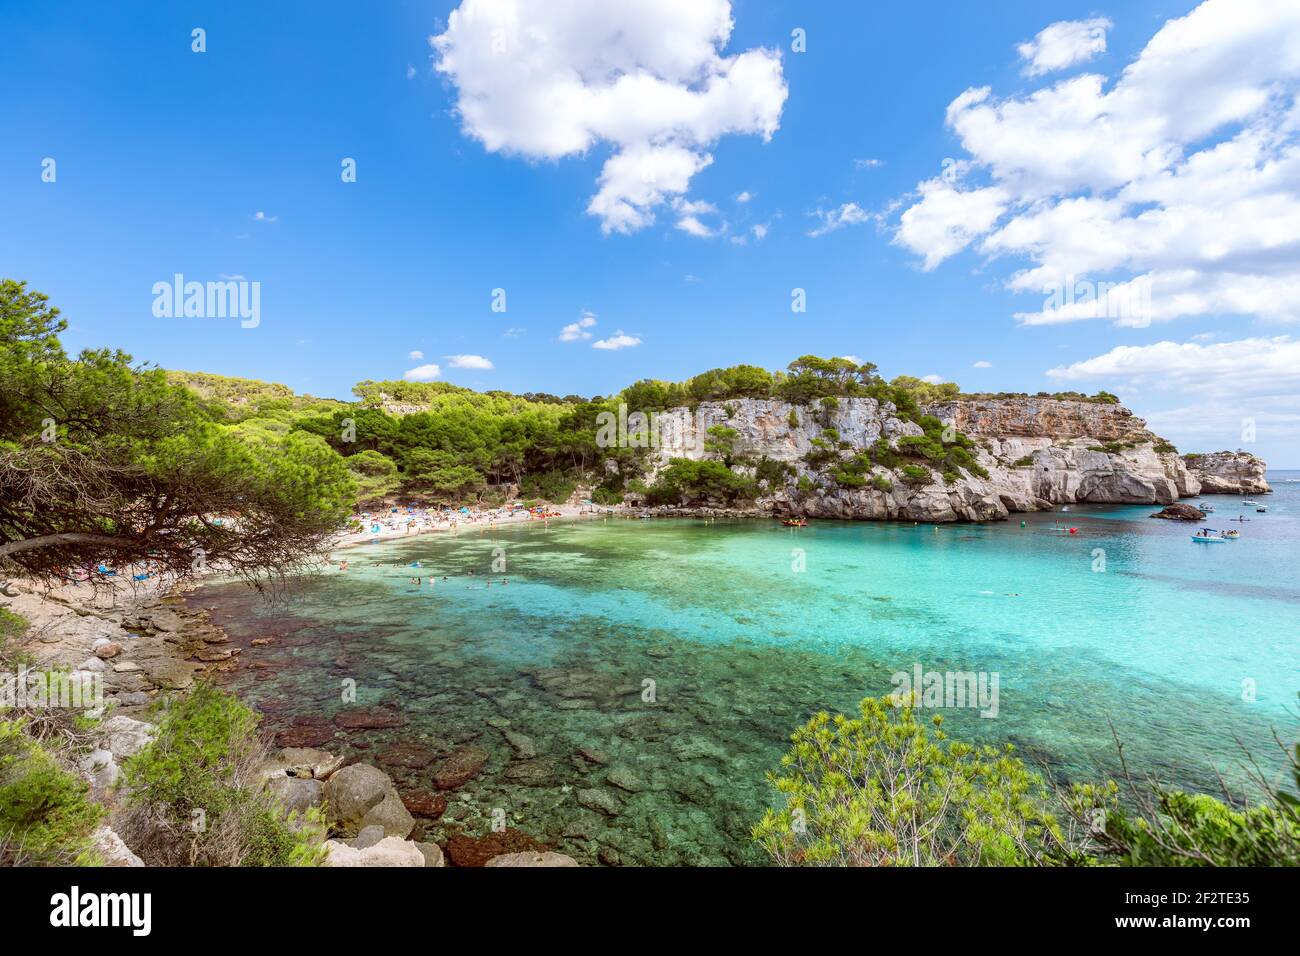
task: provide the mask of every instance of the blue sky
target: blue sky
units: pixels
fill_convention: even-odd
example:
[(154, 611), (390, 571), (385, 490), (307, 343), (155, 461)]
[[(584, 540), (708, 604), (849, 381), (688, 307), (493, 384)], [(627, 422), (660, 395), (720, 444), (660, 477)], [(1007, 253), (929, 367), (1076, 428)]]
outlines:
[[(732, 31), (704, 69), (755, 98), (720, 119), (742, 131), (714, 135), (693, 117), (665, 120), (665, 131), (625, 131), (624, 120), (648, 115), (662, 102), (618, 99), (614, 117), (530, 109), (527, 86), (537, 81), (474, 61), (472, 31), (448, 25), (458, 3), (87, 5), (73, 10), (10, 2), (0, 11), (0, 101), (6, 130), (0, 150), (6, 228), (0, 232), (0, 274), (27, 280), (54, 300), (71, 323), (67, 344), (112, 345), (164, 366), (281, 381), (300, 391), (345, 398), (359, 379), (399, 378), (414, 367), (436, 364), (441, 379), (476, 388), (606, 394), (642, 376), (678, 379), (714, 366), (748, 362), (776, 369), (803, 352), (874, 360), (887, 376), (904, 373), (954, 380), (970, 391), (1113, 390), (1186, 450), (1247, 446), (1277, 466), (1299, 465), (1293, 314), (1245, 307), (1219, 286), (1204, 294), (1206, 304), (1150, 323), (1037, 320), (1044, 291), (1013, 289), (1014, 275), (1034, 267), (1123, 280), (1150, 270), (1187, 273), (1202, 251), (1187, 248), (1187, 228), (1163, 233), (1149, 262), (1078, 249), (1079, 236), (1130, 235), (1144, 211), (1184, 206), (1141, 189), (1127, 210), (1102, 223), (1059, 224), (1079, 196), (1113, 199), (1140, 179), (1099, 182), (1127, 156), (1103, 157), (1101, 173), (1073, 157), (1073, 174), (1046, 183), (1040, 170), (1070, 133), (1013, 108), (1036, 92), (1088, 73), (1111, 89), (1168, 21), (1193, 13), (1196, 2), (1088, 2), (730, 4)], [(640, 205), (636, 215), (652, 221), (619, 232), (619, 222), (587, 211), (613, 155), (668, 138), (711, 160), (687, 186)], [(242, 276), (261, 285), (261, 324), (241, 329), (237, 319), (155, 317), (152, 285), (181, 272), (190, 281)], [(1263, 126), (1273, 135), (1252, 170), (1290, 160), (1296, 124), (1255, 103), (1211, 129), (1165, 126), (1180, 151), (1164, 172), (1198, 152)], [(1103, 23), (1104, 51), (1072, 48), (1073, 34), (1046, 38), (1023, 56), (1017, 49), (1053, 23)], [(1283, 223), (1271, 249), (1235, 246), (1233, 260), (1283, 262), (1282, 279), (1295, 280), (1293, 235)], [(653, 74), (685, 29), (670, 17), (661, 45), (621, 52)], [(566, 56), (597, 57), (610, 32), (568, 25)], [(755, 51), (753, 62), (774, 69), (765, 101), (725, 58)], [(1262, 37), (1292, 28), (1264, 23), (1217, 56), (1268, 55)], [(1142, 116), (1181, 111), (1151, 91), (1187, 76), (1149, 78), (1140, 92)], [(1280, 84), (1294, 107), (1295, 69), (1241, 78), (1247, 87)], [(988, 87), (989, 110), (946, 111), (965, 90)], [(1116, 119), (1087, 157), (1118, 149), (1127, 128)], [(466, 90), (487, 91), (482, 115), (469, 119), (456, 108)], [(437, 70), (430, 36), (447, 36), (457, 67)], [(596, 323), (580, 330), (591, 337), (561, 342), (561, 329), (591, 312)], [(666, 77), (654, 96), (702, 88), (700, 82)], [(586, 131), (583, 148), (551, 147), (569, 126)], [(1238, 382), (1234, 370), (1256, 364), (1281, 372)], [(1277, 267), (1233, 267), (1233, 277), (1278, 276)], [(493, 368), (454, 368), (456, 354), (485, 357)], [(619, 333), (640, 343), (624, 348), (592, 348)], [(807, 312), (791, 312), (791, 289), (806, 289)], [(358, 163), (356, 183), (340, 181), (340, 161)], [(206, 30), (206, 53), (191, 51), (191, 29)], [(961, 179), (943, 180), (944, 159), (957, 159)], [(1065, 68), (1032, 73), (1064, 49)], [(56, 160), (57, 180), (41, 181), (42, 160)], [(999, 225), (981, 221), (977, 205), (994, 205)], [(791, 31), (806, 30), (806, 52), (794, 52)], [(493, 311), (493, 289), (505, 289), (506, 312)], [(695, 206), (703, 237), (682, 225)], [(1243, 419), (1257, 426), (1255, 444), (1242, 441)], [(593, 90), (607, 80), (576, 64)], [(1300, 186), (1283, 176), (1282, 202)], [(1207, 62), (1205, 76), (1222, 74), (1222, 60)], [(477, 0), (487, 14), (507, 0)], [(843, 227), (810, 236), (829, 220)]]

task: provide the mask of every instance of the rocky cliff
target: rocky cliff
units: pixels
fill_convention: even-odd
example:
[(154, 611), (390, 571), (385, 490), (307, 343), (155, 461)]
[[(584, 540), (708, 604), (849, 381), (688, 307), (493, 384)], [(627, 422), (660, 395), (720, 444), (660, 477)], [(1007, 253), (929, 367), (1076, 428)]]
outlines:
[(894, 405), (865, 398), (840, 399), (830, 408), (794, 406), (781, 401), (752, 399), (702, 404), (696, 409), (676, 408), (658, 417), (659, 445), (651, 455), (652, 473), (661, 470), (674, 456), (692, 459), (718, 457), (704, 446), (709, 427), (722, 424), (735, 431), (734, 456), (750, 463), (737, 469), (753, 472), (753, 463), (765, 458), (788, 465), (790, 472), (782, 487), (767, 487), (756, 505), (760, 511), (818, 517), (947, 521), (1004, 519), (1012, 512), (1044, 510), (1073, 502), (1164, 504), (1201, 493), (1201, 483), (1174, 449), (1122, 405), (1039, 398), (979, 399), (954, 401), (921, 409), (975, 441), (973, 452), (987, 478), (967, 468), (949, 469), (948, 479), (923, 459), (906, 459), (913, 468), (870, 466), (857, 485), (835, 478), (835, 467), (883, 439), (896, 450), (900, 437), (925, 434), (921, 425), (899, 414)]
[(1271, 488), (1265, 478), (1266, 464), (1254, 455), (1241, 451), (1223, 451), (1207, 454), (1189, 454), (1182, 458), (1189, 472), (1200, 481), (1202, 493), (1242, 494), (1247, 495), (1271, 493)]

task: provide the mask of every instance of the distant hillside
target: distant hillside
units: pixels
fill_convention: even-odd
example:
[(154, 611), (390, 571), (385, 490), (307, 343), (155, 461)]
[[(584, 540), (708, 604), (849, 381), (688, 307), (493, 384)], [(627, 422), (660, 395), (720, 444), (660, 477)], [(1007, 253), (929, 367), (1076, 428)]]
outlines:
[(306, 394), (298, 395), (286, 385), (243, 378), (223, 376), (210, 373), (175, 370), (166, 370), (169, 381), (186, 386), (205, 400), (227, 420), (236, 422), (255, 417), (279, 418), (305, 414), (327, 414), (336, 409), (346, 408), (348, 404), (331, 399), (319, 398)]

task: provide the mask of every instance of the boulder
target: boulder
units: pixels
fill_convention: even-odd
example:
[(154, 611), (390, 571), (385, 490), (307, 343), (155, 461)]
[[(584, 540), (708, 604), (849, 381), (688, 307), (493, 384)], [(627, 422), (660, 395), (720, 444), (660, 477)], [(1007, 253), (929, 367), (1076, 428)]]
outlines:
[(288, 747), (279, 751), (263, 765), (264, 776), (284, 775), (292, 777), (311, 778), (322, 780), (328, 779), (342, 765), (343, 757), (333, 755), (326, 751), (312, 748)]
[(85, 756), (79, 763), (79, 767), (90, 782), (93, 790), (98, 793), (110, 790), (115, 787), (120, 777), (120, 769), (112, 753), (105, 749), (97, 748)]
[(355, 833), (367, 826), (380, 825), (388, 835), (406, 838), (414, 827), (414, 820), (404, 805), (390, 778), (377, 768), (362, 763), (343, 768), (333, 774), (325, 784), (324, 793), (329, 821), (346, 833)]
[(1173, 520), (1194, 521), (1200, 521), (1206, 519), (1206, 514), (1194, 506), (1183, 503), (1175, 503), (1167, 506), (1160, 511), (1153, 514), (1149, 517)]
[(324, 800), (324, 788), (320, 781), (310, 778), (290, 777), (282, 774), (268, 778), (267, 785), (286, 812), (296, 812), (301, 816), (314, 807), (320, 806)]
[(152, 741), (157, 733), (157, 728), (152, 724), (121, 715), (114, 715), (101, 723), (98, 727), (102, 749), (106, 750), (119, 762), (136, 753)]
[(375, 825), (363, 827), (354, 840), (348, 841), (352, 846), (358, 849), (365, 849), (375, 845), (382, 841), (386, 836), (382, 827)]
[(436, 844), (425, 842), (415, 844), (420, 851), (424, 855), (426, 867), (445, 867), (446, 863), (442, 849)]
[(325, 842), (326, 854), (324, 865), (331, 867), (424, 867), (427, 859), (416, 844), (394, 836), (389, 836), (372, 845), (362, 848), (357, 848), (335, 839)]
[(103, 859), (103, 865), (110, 867), (144, 867), (144, 863), (121, 839), (111, 827), (103, 826), (94, 831), (92, 835), (92, 848)]

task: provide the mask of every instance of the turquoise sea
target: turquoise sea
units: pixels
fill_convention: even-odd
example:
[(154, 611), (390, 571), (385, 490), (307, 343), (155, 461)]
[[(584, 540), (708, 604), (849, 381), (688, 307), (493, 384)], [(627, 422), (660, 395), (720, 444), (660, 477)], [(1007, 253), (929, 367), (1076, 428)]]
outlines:
[[(1219, 793), (1221, 779), (1245, 788), (1247, 752), (1270, 777), (1282, 779), (1283, 757), (1273, 735), (1295, 742), (1300, 670), (1300, 472), (1274, 472), (1265, 515), (1229, 496), (1211, 496), (1210, 527), (1241, 529), (1240, 540), (1210, 545), (1191, 542), (1192, 524), (1152, 520), (1153, 506), (1083, 506), (986, 525), (820, 522), (795, 530), (770, 520), (732, 521), (592, 519), (428, 536), (340, 551), (351, 567), (296, 580), (285, 599), (271, 605), (238, 584), (213, 584), (193, 594), (243, 651), (229, 684), (263, 711), (268, 729), (385, 766), (405, 793), (428, 793), (445, 756), (459, 748), (478, 748), (488, 759), (478, 775), (454, 791), (440, 821), (423, 821), (431, 838), (487, 832), (496, 809), (511, 826), (586, 862), (650, 863), (762, 863), (748, 835), (772, 797), (763, 775), (778, 762), (791, 730), (818, 709), (852, 709), (861, 697), (888, 694), (896, 671), (978, 672), (998, 680), (996, 718), (969, 707), (943, 709), (948, 730), (972, 740), (1015, 743), (1024, 758), (1059, 780), (1097, 779), (1118, 774), (1116, 735), (1130, 769), (1190, 789)], [(344, 729), (332, 719), (358, 710), (397, 726)], [(357, 704), (342, 702), (345, 681), (356, 681)]]

